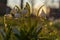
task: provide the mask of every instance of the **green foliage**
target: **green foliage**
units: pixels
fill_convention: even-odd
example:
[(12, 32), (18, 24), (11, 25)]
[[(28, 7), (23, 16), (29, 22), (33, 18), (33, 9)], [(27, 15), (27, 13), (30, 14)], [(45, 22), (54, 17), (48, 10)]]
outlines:
[(54, 27), (58, 29), (59, 31), (60, 29), (60, 22), (58, 22), (54, 24)]

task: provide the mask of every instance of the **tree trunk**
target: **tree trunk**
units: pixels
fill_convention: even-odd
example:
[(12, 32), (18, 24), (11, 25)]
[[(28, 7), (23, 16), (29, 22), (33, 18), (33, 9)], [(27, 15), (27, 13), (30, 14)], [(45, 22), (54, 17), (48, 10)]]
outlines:
[(0, 0), (0, 4), (1, 3), (7, 4), (7, 0)]
[(60, 0), (59, 1), (59, 10), (60, 8)]
[(21, 0), (21, 10), (23, 7), (23, 0)]

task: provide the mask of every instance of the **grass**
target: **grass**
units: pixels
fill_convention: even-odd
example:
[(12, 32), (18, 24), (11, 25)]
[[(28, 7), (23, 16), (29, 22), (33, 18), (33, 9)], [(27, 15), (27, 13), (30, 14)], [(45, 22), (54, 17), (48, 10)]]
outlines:
[[(6, 35), (6, 36), (3, 38), (7, 40), (20, 40), (21, 39), (21, 40), (38, 40), (39, 39), (39, 40), (55, 40), (55, 39), (58, 39), (59, 40), (60, 38), (58, 29), (57, 29), (59, 25), (56, 24), (53, 24), (53, 22), (51, 22), (43, 18), (39, 18), (39, 17), (30, 17), (30, 16), (26, 18), (25, 17), (19, 18), (19, 19), (12, 19), (11, 20), (9, 19), (9, 20), (7, 20), (7, 24), (8, 25), (7, 28), (5, 30), (7, 30), (7, 32), (6, 31), (4, 31)], [(15, 29), (15, 32), (13, 31)], [(3, 22), (2, 20), (1, 22)], [(12, 30), (11, 30), (12, 27)], [(3, 17), (2, 17), (3, 18)], [(55, 25), (56, 25), (56, 26)], [(15, 28), (16, 28), (16, 29)], [(10, 31), (9, 31), (10, 30)], [(16, 30), (17, 30), (17, 31)], [(17, 33), (16, 33), (17, 32)], [(11, 34), (10, 34), (11, 33)]]

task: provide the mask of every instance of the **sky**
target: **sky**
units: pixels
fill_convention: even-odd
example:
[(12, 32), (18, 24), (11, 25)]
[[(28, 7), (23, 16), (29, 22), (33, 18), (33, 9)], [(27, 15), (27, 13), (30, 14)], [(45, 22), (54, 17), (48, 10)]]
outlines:
[[(20, 5), (20, 0), (6, 0), (9, 2), (6, 4), (12, 8), (16, 5), (20, 6), (18, 5)], [(40, 0), (33, 0), (34, 2), (34, 6), (36, 5), (40, 5), (38, 4), (42, 5), (44, 1)], [(29, 0), (24, 0), (24, 3), (22, 4), (26, 5), (26, 2), (29, 2), (30, 5), (32, 5), (31, 1), (32, 2), (31, 0), (27, 1)]]
[[(34, 7), (40, 6), (44, 4), (46, 2), (44, 1), (48, 1), (48, 5), (53, 6), (58, 6), (58, 1), (60, 0), (54, 0), (55, 2), (56, 3), (51, 3), (52, 0), (50, 0), (50, 3), (48, 0), (33, 0), (34, 2)], [(9, 2), (6, 4), (12, 8), (16, 5), (20, 6), (20, 0), (6, 0)], [(23, 2), (24, 6), (26, 2), (29, 2), (30, 6), (32, 3), (31, 4), (32, 1), (31, 0), (27, 1), (29, 0), (24, 0), (24, 4)]]
[[(20, 6), (20, 2), (21, 4), (20, 0), (7, 0), (7, 5), (11, 7), (12, 8), (16, 5)], [(24, 0), (23, 5), (27, 4), (25, 3), (27, 2), (31, 3), (27, 0)]]
[(7, 5), (11, 7), (12, 8), (16, 5), (20, 5), (20, 0), (7, 0)]

